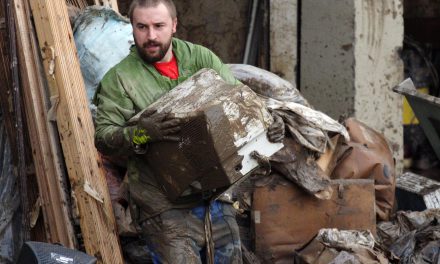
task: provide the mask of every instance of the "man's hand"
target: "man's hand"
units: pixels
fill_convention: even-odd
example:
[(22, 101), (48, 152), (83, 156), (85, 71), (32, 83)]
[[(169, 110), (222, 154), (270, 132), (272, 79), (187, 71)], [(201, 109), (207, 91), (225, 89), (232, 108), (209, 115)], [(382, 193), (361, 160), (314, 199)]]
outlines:
[(183, 122), (183, 119), (175, 118), (169, 113), (158, 113), (154, 110), (147, 110), (140, 115), (138, 122), (138, 128), (134, 133), (133, 142), (138, 145), (147, 143), (151, 142), (166, 141), (178, 141), (181, 139), (175, 134), (180, 131), (180, 126)]
[(282, 117), (273, 112), (272, 113), (272, 114), (274, 121), (270, 126), (268, 129), (267, 135), (269, 140), (270, 141), (274, 143), (283, 141), (285, 134), (285, 125), (283, 120)]

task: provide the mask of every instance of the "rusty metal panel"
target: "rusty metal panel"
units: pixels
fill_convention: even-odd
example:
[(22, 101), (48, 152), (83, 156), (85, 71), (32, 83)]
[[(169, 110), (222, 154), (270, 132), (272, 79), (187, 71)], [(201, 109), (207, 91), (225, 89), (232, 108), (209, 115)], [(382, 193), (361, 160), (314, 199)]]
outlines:
[(293, 184), (289, 184), (256, 188), (253, 197), (253, 216), (256, 240), (256, 254), (269, 263), (292, 263), (293, 254), (294, 250), (301, 248), (315, 236), (321, 228), (328, 228), (368, 230), (374, 233), (376, 229), (374, 181), (369, 179), (357, 179), (355, 180), (335, 180), (331, 183), (334, 190), (331, 200), (319, 200), (301, 190)]
[(393, 89), (396, 92), (401, 94), (405, 96), (419, 121), (421, 126), (425, 133), (437, 156), (440, 160), (440, 98), (418, 92), (413, 83), (411, 79), (408, 78), (403, 82)]

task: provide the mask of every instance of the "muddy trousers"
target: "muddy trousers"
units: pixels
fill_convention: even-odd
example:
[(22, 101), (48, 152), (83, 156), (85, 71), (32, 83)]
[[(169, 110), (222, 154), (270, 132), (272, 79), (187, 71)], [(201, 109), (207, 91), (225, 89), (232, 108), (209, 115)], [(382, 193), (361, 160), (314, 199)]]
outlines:
[[(203, 205), (190, 209), (172, 209), (164, 212), (157, 216), (144, 221), (141, 225), (143, 234), (147, 242), (154, 263), (206, 263), (206, 250), (204, 222), (206, 209), (208, 207)], [(212, 236), (214, 244), (214, 262), (219, 264), (222, 263), (242, 263), (241, 245), (238, 226), (235, 217), (235, 209), (229, 204), (216, 201), (211, 204), (210, 211), (212, 222)]]

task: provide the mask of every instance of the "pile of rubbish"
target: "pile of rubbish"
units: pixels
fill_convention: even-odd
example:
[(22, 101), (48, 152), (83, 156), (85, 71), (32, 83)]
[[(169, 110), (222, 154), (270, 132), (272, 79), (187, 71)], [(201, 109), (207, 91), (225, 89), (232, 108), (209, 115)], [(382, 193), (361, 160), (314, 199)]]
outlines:
[[(253, 103), (265, 105), (265, 111), (273, 112), (282, 117), (286, 125), (286, 135), (282, 149), (273, 154), (256, 156), (260, 169), (245, 180), (238, 180), (221, 198), (227, 197), (240, 213), (237, 217), (241, 228), (245, 262), (284, 263), (391, 263), (438, 263), (439, 254), (438, 249), (439, 233), (438, 224), (439, 214), (435, 209), (422, 212), (397, 212), (397, 219), (394, 212), (396, 180), (393, 154), (385, 138), (379, 133), (356, 119), (350, 118), (341, 123), (314, 109), (293, 85), (272, 73), (249, 65), (231, 64), (229, 66), (235, 77), (258, 96)], [(75, 20), (75, 38), (82, 70), (85, 77), (89, 96), (93, 94), (99, 81), (105, 72), (125, 56), (127, 43), (133, 43), (128, 21), (119, 17), (110, 10), (89, 8)], [(129, 263), (149, 263), (148, 251), (144, 243), (137, 238), (129, 212), (126, 208), (126, 183), (118, 165), (109, 162), (105, 165), (123, 249)], [(212, 71), (203, 71), (177, 87), (175, 91), (190, 93), (201, 77), (207, 87), (214, 87), (220, 81)], [(100, 55), (102, 48), (111, 36), (113, 54)], [(164, 110), (172, 99), (168, 98), (155, 105), (156, 109)], [(116, 52), (114, 43), (123, 43), (121, 52)], [(93, 34), (93, 42), (87, 39)]]
[[(169, 156), (171, 151), (174, 159), (190, 173), (183, 174), (177, 181), (169, 182), (164, 178), (162, 183), (170, 199), (176, 199), (187, 192), (204, 192), (215, 189), (215, 197), (231, 203), (237, 211), (237, 219), (240, 229), (244, 263), (296, 263), (300, 264), (349, 263), (440, 263), (440, 183), (423, 181), (416, 175), (403, 175), (400, 181), (396, 174), (392, 150), (383, 135), (353, 117), (339, 122), (319, 111), (315, 110), (292, 84), (272, 73), (249, 65), (230, 64), (231, 71), (242, 84), (232, 87), (224, 82), (214, 70), (203, 69), (150, 106), (159, 112), (167, 111), (189, 120), (181, 132), (184, 137), (178, 148), (156, 144), (153, 155), (146, 157), (156, 175), (179, 175), (173, 166), (160, 166), (161, 155)], [(75, 42), (88, 96), (91, 100), (103, 75), (127, 55), (133, 40), (130, 22), (108, 8), (91, 7), (71, 17)], [(103, 165), (115, 216), (121, 245), (126, 263), (152, 263), (146, 243), (142, 240), (130, 214), (125, 160), (102, 156)], [(12, 175), (11, 155), (0, 115), (0, 184), (0, 262), (12, 262), (12, 241), (13, 216), (19, 204), (16, 180)], [(266, 132), (275, 115), (284, 119), (286, 136), (281, 143), (268, 142)], [(405, 202), (407, 211), (395, 211), (407, 200), (418, 201), (415, 205)], [(93, 117), (97, 109), (90, 102), (90, 109)], [(413, 180), (420, 183), (421, 188), (412, 187)]]

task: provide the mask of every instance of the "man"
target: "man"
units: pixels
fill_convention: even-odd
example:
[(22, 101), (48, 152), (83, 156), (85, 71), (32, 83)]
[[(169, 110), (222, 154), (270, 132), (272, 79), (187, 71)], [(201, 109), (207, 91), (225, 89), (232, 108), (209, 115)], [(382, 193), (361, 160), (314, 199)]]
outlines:
[[(185, 196), (174, 202), (169, 201), (161, 189), (150, 169), (137, 153), (148, 153), (148, 145), (154, 142), (180, 140), (176, 135), (183, 121), (164, 113), (144, 112), (135, 126), (125, 126), (126, 121), (202, 68), (213, 68), (225, 81), (231, 84), (239, 83), (216, 55), (204, 47), (180, 40), (172, 37), (177, 25), (176, 10), (172, 0), (135, 0), (131, 4), (129, 14), (133, 29), (135, 44), (131, 49), (130, 54), (105, 75), (97, 91), (94, 101), (97, 106), (95, 144), (100, 151), (107, 155), (122, 155), (129, 156), (127, 167), (129, 177), (130, 203), (134, 218), (141, 227), (155, 263), (201, 263), (206, 245), (205, 236), (205, 213), (209, 207), (212, 226), (212, 239), (214, 243), (214, 262), (219, 263), (241, 263), (241, 248), (238, 227), (235, 218), (235, 212), (230, 204), (214, 201), (207, 205), (200, 196), (194, 195)], [(281, 140), (284, 133), (283, 121), (278, 119), (277, 126), (273, 126), (268, 133), (270, 140)]]

